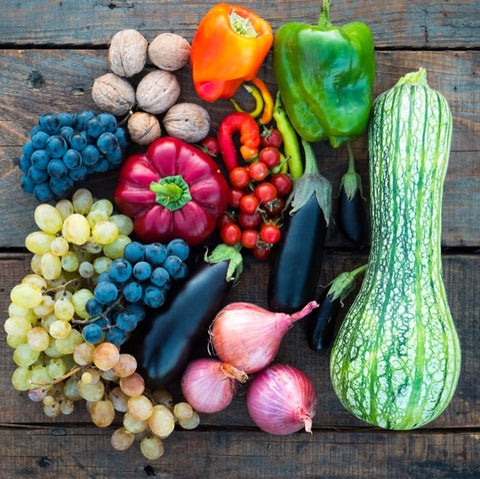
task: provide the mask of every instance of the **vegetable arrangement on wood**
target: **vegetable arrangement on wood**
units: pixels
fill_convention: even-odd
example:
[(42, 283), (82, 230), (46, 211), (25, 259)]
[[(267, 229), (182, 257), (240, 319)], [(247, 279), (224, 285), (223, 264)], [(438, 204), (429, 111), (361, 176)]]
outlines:
[[(318, 353), (331, 348), (344, 299), (355, 291), (355, 280), (365, 272), (361, 288), (346, 316), (332, 349), (330, 367), (333, 386), (344, 407), (369, 424), (396, 429), (411, 429), (430, 422), (446, 408), (455, 390), (460, 368), (460, 349), (441, 278), (440, 236), (442, 187), (449, 154), (452, 117), (444, 97), (427, 86), (424, 69), (407, 75), (372, 104), (375, 67), (373, 38), (367, 25), (356, 21), (337, 28), (330, 21), (330, 0), (323, 0), (318, 26), (287, 22), (274, 34), (269, 23), (245, 7), (222, 3), (213, 7), (200, 22), (191, 43), (176, 34), (160, 34), (150, 43), (136, 30), (124, 30), (113, 36), (107, 60), (111, 71), (93, 81), (91, 98), (101, 112), (42, 114), (24, 146), (19, 163), (22, 190), (42, 202), (33, 213), (38, 230), (26, 237), (25, 245), (32, 254), (31, 273), (10, 291), (9, 317), (4, 326), (17, 368), (12, 377), (13, 386), (41, 404), (49, 417), (72, 413), (75, 401), (85, 399), (93, 422), (102, 428), (113, 424), (116, 412), (124, 413), (122, 426), (112, 434), (112, 447), (123, 451), (132, 445), (137, 434), (143, 434), (140, 445), (144, 457), (154, 460), (163, 455), (163, 441), (178, 425), (188, 430), (197, 427), (201, 413), (216, 413), (228, 407), (241, 384), (247, 385), (247, 410), (257, 427), (270, 434), (290, 434), (303, 428), (310, 433), (317, 405), (314, 381), (294, 366), (274, 363), (282, 340), (295, 322), (304, 319), (309, 347)], [(333, 149), (346, 145), (350, 157), (347, 173), (342, 177), (338, 207), (338, 223), (348, 241), (364, 247), (368, 237), (363, 194), (350, 143), (364, 133), (370, 116), (369, 137), (371, 201), (371, 248), (368, 264), (341, 274), (318, 295), (325, 241), (331, 222), (332, 184), (321, 174), (313, 143), (328, 140)], [(270, 272), (265, 301), (269, 309), (244, 301), (226, 304), (231, 286), (241, 280), (245, 255), (267, 262)], [(189, 63), (196, 95), (207, 102), (226, 100), (233, 110), (212, 126), (208, 110), (195, 103), (177, 103), (181, 92), (175, 72)], [(119, 170), (113, 199), (96, 199), (87, 188), (72, 189), (91, 175)], [(273, 45), (273, 72), (278, 89), (274, 97), (258, 74)], [(234, 97), (243, 84), (256, 106), (247, 112)], [(164, 388), (178, 381), (185, 400), (173, 405), (171, 396)], [(210, 357), (193, 357), (202, 341), (210, 347)]]

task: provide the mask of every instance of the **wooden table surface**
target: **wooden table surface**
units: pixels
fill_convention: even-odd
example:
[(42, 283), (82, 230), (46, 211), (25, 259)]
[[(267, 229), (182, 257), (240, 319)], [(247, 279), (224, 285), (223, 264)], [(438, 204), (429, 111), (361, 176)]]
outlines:
[[(459, 386), (449, 407), (437, 420), (415, 431), (392, 432), (366, 426), (344, 410), (334, 394), (328, 376), (328, 353), (316, 355), (308, 349), (300, 324), (287, 333), (276, 360), (298, 366), (313, 378), (318, 394), (319, 405), (312, 436), (304, 432), (284, 437), (271, 436), (259, 431), (247, 415), (243, 389), (226, 411), (212, 415), (201, 415), (201, 426), (195, 431), (176, 430), (165, 442), (166, 450), (160, 461), (146, 461), (135, 446), (123, 454), (110, 448), (109, 437), (118, 423), (103, 430), (92, 425), (82, 404), (73, 415), (49, 420), (39, 406), (11, 387), (10, 378), (15, 366), (2, 327), (0, 333), (0, 469), (2, 478), (139, 478), (151, 476), (166, 478), (457, 478), (480, 478), (480, 395), (478, 350), (480, 342), (480, 91), (480, 4), (479, 0), (441, 1), (426, 5), (424, 0), (332, 1), (332, 21), (338, 25), (357, 19), (370, 25), (376, 44), (377, 73), (374, 90), (375, 96), (393, 85), (401, 75), (425, 66), (430, 85), (444, 94), (452, 109), (454, 124), (451, 156), (444, 191), (442, 243), (445, 286), (464, 352)], [(6, 320), (10, 289), (29, 271), (30, 256), (24, 247), (24, 237), (34, 229), (33, 212), (38, 202), (20, 190), (20, 173), (16, 162), (29, 132), (41, 113), (95, 108), (90, 95), (93, 79), (108, 71), (107, 48), (111, 35), (124, 28), (136, 28), (150, 41), (159, 33), (173, 31), (191, 40), (198, 22), (215, 1), (172, 2), (165, 0), (3, 1), (1, 5), (0, 26), (0, 198), (1, 202), (0, 239), (0, 309)], [(271, 23), (274, 30), (288, 20), (316, 23), (320, 1), (243, 1)], [(329, 231), (321, 282), (325, 286), (337, 273), (365, 263), (368, 251), (356, 249), (344, 241), (334, 225)], [(247, 261), (246, 272), (227, 300), (247, 300), (265, 306), (268, 264)], [(346, 151), (316, 144), (321, 169), (336, 189), (346, 165)], [(99, 197), (110, 197), (115, 180), (114, 174), (88, 180), (87, 184)], [(353, 144), (360, 172), (367, 184), (367, 154), (365, 136)], [(198, 101), (191, 87), (189, 68), (177, 73), (182, 85), (182, 100)], [(231, 110), (226, 101), (208, 105), (215, 127), (223, 114)], [(274, 91), (270, 54), (260, 73)]]

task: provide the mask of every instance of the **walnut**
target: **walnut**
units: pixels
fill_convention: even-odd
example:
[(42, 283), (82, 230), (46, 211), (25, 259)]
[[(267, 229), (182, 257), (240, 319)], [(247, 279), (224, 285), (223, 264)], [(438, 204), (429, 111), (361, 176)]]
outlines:
[(92, 89), (92, 98), (94, 102), (101, 110), (112, 113), (113, 115), (120, 116), (127, 114), (131, 109), (135, 103), (135, 91), (131, 84), (126, 80), (112, 73), (108, 73), (95, 79)]
[(193, 103), (178, 103), (170, 108), (167, 112), (163, 120), (163, 124), (166, 130), (169, 135), (190, 143), (198, 142), (207, 136), (210, 130), (211, 124), (210, 118), (207, 110), (201, 106)]
[(191, 49), (189, 42), (181, 36), (173, 33), (162, 33), (155, 38), (150, 44), (148, 48), (148, 55), (149, 59), (154, 65), (163, 70), (170, 71), (175, 71), (180, 69), (188, 63)]
[(118, 32), (112, 37), (108, 53), (108, 59), (111, 71), (122, 77), (130, 77), (142, 71), (146, 63), (148, 47), (148, 42), (141, 33), (133, 29), (127, 29)]
[(157, 117), (149, 113), (143, 112), (136, 112), (128, 119), (127, 127), (132, 141), (140, 145), (147, 145), (161, 137), (161, 128)]
[(159, 114), (164, 112), (176, 102), (180, 94), (180, 85), (175, 75), (169, 72), (160, 70), (156, 70), (149, 73), (142, 78), (137, 86), (136, 95), (137, 103), (140, 109), (153, 114)]

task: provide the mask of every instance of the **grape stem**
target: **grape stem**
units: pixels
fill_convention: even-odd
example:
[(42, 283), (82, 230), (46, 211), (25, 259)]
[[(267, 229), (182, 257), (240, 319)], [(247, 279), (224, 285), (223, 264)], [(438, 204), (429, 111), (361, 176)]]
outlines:
[(73, 375), (82, 369), (82, 366), (78, 366), (73, 368), (67, 373), (62, 376), (51, 381), (46, 382), (42, 381), (31, 381), (31, 384), (34, 384), (40, 386), (54, 385), (59, 383)]

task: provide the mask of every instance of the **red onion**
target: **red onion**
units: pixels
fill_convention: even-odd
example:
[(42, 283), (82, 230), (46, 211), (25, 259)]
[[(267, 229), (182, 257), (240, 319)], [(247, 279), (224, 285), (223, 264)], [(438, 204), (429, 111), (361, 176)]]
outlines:
[(247, 409), (252, 419), (259, 428), (268, 433), (276, 435), (286, 435), (298, 431), (304, 427), (306, 431), (311, 433), (312, 419), (316, 412), (317, 399), (313, 383), (306, 374), (294, 367), (288, 365), (276, 364), (265, 369), (256, 375), (250, 383), (247, 393)]
[(238, 382), (245, 382), (248, 378), (246, 374), (230, 365), (213, 358), (207, 358), (203, 359), (197, 359), (190, 362), (182, 376), (181, 385), (182, 392), (186, 400), (197, 412), (212, 413), (218, 412), (226, 408), (231, 402), (236, 392), (238, 386)]
[(279, 348), (282, 338), (293, 323), (309, 314), (314, 308), (318, 307), (318, 303), (311, 301), (302, 310), (291, 315), (272, 312), (253, 304), (244, 302), (237, 302), (229, 304), (218, 313), (213, 321), (210, 333), (212, 344), (217, 355), (221, 360), (247, 373), (257, 372), (272, 362)]

